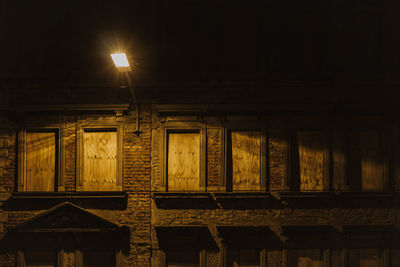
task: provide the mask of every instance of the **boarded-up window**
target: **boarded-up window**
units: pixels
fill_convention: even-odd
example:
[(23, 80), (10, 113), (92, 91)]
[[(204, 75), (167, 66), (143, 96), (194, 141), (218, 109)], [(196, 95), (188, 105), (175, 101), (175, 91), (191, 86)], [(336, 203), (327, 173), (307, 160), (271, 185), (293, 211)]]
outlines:
[(288, 260), (288, 267), (323, 267), (323, 259), (322, 250), (318, 249), (295, 249), (289, 251)]
[(112, 267), (116, 266), (116, 255), (114, 251), (84, 251), (83, 256), (83, 267)]
[(245, 250), (229, 250), (227, 253), (227, 267), (257, 267), (261, 266), (260, 263), (260, 251), (255, 249), (251, 250), (252, 249), (247, 249)]
[(345, 267), (346, 266), (343, 258), (343, 251), (340, 249), (330, 249), (329, 253), (330, 255), (330, 264), (329, 266), (341, 267)]
[(318, 191), (324, 190), (324, 178), (326, 171), (326, 152), (325, 137), (322, 132), (315, 131), (297, 132), (298, 151), (299, 157), (300, 190), (308, 191), (306, 190), (314, 191)]
[(56, 132), (26, 132), (26, 152), (25, 150), (26, 159), (25, 176), (26, 178), (25, 191), (55, 191), (56, 169), (56, 155), (57, 137)]
[(378, 249), (350, 249), (348, 253), (348, 266), (361, 267), (380, 267), (381, 257)]
[(84, 131), (83, 154), (83, 189), (86, 191), (117, 191), (117, 131)]
[(56, 267), (57, 265), (57, 253), (53, 251), (26, 251), (24, 254), (25, 266), (28, 267)]
[(182, 190), (187, 191), (200, 189), (200, 133), (168, 133), (168, 171), (167, 175), (168, 179), (168, 189), (172, 191), (178, 191)]
[(198, 267), (200, 266), (199, 261), (199, 251), (193, 250), (172, 250), (166, 252), (166, 267)]
[(353, 189), (368, 191), (375, 190), (383, 190), (383, 162), (380, 149), (379, 135), (377, 131), (362, 131), (353, 133), (351, 142), (350, 163), (350, 168), (351, 170), (349, 179), (351, 179), (350, 184)]
[(400, 267), (400, 249), (398, 248), (394, 249), (392, 249), (390, 255), (391, 253), (391, 258), (392, 266), (395, 267)]
[(261, 135), (260, 131), (231, 131), (231, 136), (232, 176), (232, 190), (260, 190), (261, 174)]

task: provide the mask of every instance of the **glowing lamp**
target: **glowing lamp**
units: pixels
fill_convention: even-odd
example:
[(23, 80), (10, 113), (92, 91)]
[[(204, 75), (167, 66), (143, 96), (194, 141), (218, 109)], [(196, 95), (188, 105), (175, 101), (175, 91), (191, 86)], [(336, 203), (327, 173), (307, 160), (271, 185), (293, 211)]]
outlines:
[(112, 53), (111, 56), (112, 59), (114, 64), (118, 71), (123, 72), (131, 71), (130, 65), (128, 61), (127, 57), (125, 53)]

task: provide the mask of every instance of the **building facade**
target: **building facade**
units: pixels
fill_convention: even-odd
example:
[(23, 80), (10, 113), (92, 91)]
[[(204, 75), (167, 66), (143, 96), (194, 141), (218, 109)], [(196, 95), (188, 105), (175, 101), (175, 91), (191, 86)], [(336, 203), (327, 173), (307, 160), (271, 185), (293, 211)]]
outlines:
[(136, 128), (135, 113), (127, 104), (94, 106), (87, 105), (51, 106), (42, 105), (18, 107), (18, 112), (11, 111), (2, 119), (2, 266), (297, 266), (397, 266), (399, 261), (397, 189), (399, 185), (397, 170), (397, 120), (380, 114), (339, 113), (325, 110), (278, 112), (267, 110), (264, 106), (220, 104), (141, 104), (139, 129)]
[[(400, 200), (400, 126), (398, 116), (400, 57), (397, 29), (400, 24), (398, 1), (333, 0), (329, 1), (246, 1), (204, 0), (98, 1), (0, 0), (0, 50), (4, 51), (0, 65), (0, 266), (36, 266), (81, 267), (86, 266), (195, 267), (400, 267)], [(114, 69), (109, 54), (116, 51), (126, 52), (132, 68), (124, 77)]]

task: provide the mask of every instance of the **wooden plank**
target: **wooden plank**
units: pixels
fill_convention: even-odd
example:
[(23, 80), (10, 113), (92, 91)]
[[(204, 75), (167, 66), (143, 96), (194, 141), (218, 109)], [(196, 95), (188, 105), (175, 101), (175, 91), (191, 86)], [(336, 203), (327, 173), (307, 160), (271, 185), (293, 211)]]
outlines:
[(343, 267), (345, 266), (343, 260), (343, 254), (341, 250), (336, 249), (332, 249), (331, 251), (330, 249), (330, 265), (328, 266), (337, 267)]
[(228, 250), (227, 265), (227, 267), (260, 267), (260, 251), (255, 249), (251, 250), (249, 249), (245, 249), (247, 250)]
[(377, 249), (360, 249), (360, 267), (380, 267), (380, 263), (379, 250)]
[(260, 251), (258, 250), (240, 250), (239, 252), (240, 258), (240, 262), (239, 266), (242, 267), (259, 267), (260, 265)]
[(168, 138), (168, 190), (175, 191), (192, 191), (200, 189), (200, 133), (169, 133)]
[(360, 253), (359, 249), (350, 249), (348, 250), (347, 259), (347, 265), (345, 266), (354, 267), (361, 267), (360, 264)]
[(232, 155), (232, 190), (260, 190), (261, 170), (261, 135), (260, 131), (231, 131)]
[(58, 262), (57, 257), (57, 253), (53, 251), (25, 251), (24, 255), (25, 257), (25, 266), (28, 267), (56, 267)]
[(167, 260), (166, 267), (199, 267), (200, 265), (200, 258), (199, 253), (198, 251), (190, 250), (175, 250), (171, 251), (167, 251)]
[(306, 249), (302, 250), (299, 250), (298, 259), (298, 267), (323, 267), (323, 262), (321, 252), (319, 249)]
[(400, 250), (399, 248), (395, 248), (390, 251), (390, 260), (392, 265), (390, 266), (396, 267), (400, 267)]
[(379, 134), (375, 131), (366, 131), (360, 132), (359, 141), (360, 139), (361, 162), (362, 190), (383, 190), (383, 165), (382, 160), (380, 155)]
[(323, 267), (323, 261), (322, 254), (320, 249), (294, 249), (296, 250), (291, 250), (289, 251), (288, 260), (288, 266), (291, 267)]
[(102, 250), (86, 250), (88, 251), (83, 251), (83, 266), (86, 267), (112, 267), (116, 266), (116, 255), (115, 251), (110, 251), (106, 250), (100, 251)]
[(83, 187), (85, 191), (117, 191), (117, 132), (84, 132), (83, 157)]
[(56, 132), (26, 132), (26, 191), (54, 191), (55, 187), (56, 163)]
[(305, 191), (320, 191), (324, 190), (325, 158), (325, 139), (322, 133), (317, 131), (309, 131), (307, 132), (303, 131), (301, 132), (297, 132), (298, 148), (299, 157), (300, 177), (300, 190)]

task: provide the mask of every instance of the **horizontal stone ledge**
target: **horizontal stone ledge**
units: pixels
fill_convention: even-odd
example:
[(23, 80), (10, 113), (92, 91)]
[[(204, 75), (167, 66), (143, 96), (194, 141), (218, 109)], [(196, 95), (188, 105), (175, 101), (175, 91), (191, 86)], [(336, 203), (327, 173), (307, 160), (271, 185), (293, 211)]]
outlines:
[(64, 199), (75, 198), (79, 199), (79, 198), (83, 199), (92, 198), (120, 198), (124, 199), (127, 198), (127, 193), (120, 191), (95, 191), (97, 192), (92, 191), (88, 192), (13, 192), (11, 198), (16, 199)]

